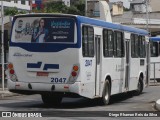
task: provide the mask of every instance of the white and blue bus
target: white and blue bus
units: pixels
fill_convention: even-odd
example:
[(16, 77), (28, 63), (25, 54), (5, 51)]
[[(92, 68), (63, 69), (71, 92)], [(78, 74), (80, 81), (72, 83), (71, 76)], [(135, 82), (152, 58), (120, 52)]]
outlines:
[(54, 14), (30, 14), (26, 15), (14, 16), (13, 23), (10, 43), (9, 52), (8, 77), (8, 89), (13, 92), (25, 94), (41, 94), (43, 102), (46, 104), (59, 104), (64, 96), (68, 96), (72, 97), (81, 96), (92, 99), (97, 98), (103, 104), (109, 104), (110, 96), (116, 94), (131, 91), (136, 91), (137, 95), (141, 93), (144, 87), (148, 86), (149, 76), (149, 70), (148, 70), (149, 60), (148, 47), (149, 43), (148, 32), (144, 30), (139, 29), (118, 24), (114, 24), (99, 20), (76, 15)]
[(150, 37), (150, 47), (151, 53), (150, 57), (151, 55), (150, 61), (151, 65), (150, 66), (150, 71), (151, 69), (150, 74), (150, 79), (153, 80), (160, 81), (160, 37), (159, 36), (157, 37)]

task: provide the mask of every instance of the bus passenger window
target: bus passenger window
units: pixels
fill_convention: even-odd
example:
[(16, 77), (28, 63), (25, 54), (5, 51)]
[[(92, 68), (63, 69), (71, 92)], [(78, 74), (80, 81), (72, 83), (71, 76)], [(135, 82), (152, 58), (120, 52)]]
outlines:
[(113, 42), (114, 40), (113, 35), (113, 31), (108, 31), (108, 49), (109, 57), (112, 57), (113, 55)]
[(83, 26), (82, 29), (82, 52), (84, 57), (93, 57), (94, 55), (94, 31), (92, 27), (87, 26)]
[(158, 57), (158, 43), (156, 42), (151, 42), (150, 48), (151, 50), (151, 57)]
[(138, 58), (139, 56), (139, 40), (138, 35), (135, 35), (135, 57)]
[(138, 35), (136, 35), (132, 34), (131, 37), (131, 57), (134, 58), (138, 58), (139, 56), (139, 44)]
[(139, 55), (141, 58), (145, 58), (146, 56), (146, 50), (145, 37), (143, 36), (139, 36)]
[(113, 42), (114, 40), (113, 35), (113, 31), (105, 29), (104, 31), (103, 29), (103, 51), (104, 57), (113, 57)]
[(115, 35), (115, 39), (114, 43), (115, 47), (114, 45), (114, 52), (115, 50), (114, 55), (116, 57), (123, 57), (124, 55), (124, 49), (123, 45), (124, 47), (123, 43), (124, 45), (123, 38), (123, 33), (121, 32), (117, 32), (116, 30)]

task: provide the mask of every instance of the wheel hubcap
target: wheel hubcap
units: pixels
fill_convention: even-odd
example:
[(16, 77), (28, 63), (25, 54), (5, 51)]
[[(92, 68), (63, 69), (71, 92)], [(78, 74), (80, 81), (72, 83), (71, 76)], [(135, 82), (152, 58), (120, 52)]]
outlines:
[(105, 100), (108, 100), (109, 97), (108, 92), (108, 84), (107, 87), (105, 91), (106, 92), (105, 95)]

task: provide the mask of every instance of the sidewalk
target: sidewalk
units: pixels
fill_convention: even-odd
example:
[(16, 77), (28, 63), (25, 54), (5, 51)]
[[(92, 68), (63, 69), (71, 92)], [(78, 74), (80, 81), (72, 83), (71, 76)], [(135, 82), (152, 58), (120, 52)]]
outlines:
[[(149, 86), (160, 86), (160, 82), (154, 81), (150, 81)], [(160, 111), (160, 98), (156, 101), (155, 106), (158, 111)]]
[(20, 95), (20, 94), (9, 92), (7, 88), (6, 87), (4, 91), (2, 91), (1, 87), (0, 89), (0, 99), (5, 97), (16, 96)]

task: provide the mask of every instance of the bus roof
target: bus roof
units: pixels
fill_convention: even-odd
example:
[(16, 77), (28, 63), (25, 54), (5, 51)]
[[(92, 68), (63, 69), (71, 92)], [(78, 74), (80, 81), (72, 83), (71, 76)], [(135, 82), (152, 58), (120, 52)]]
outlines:
[(150, 40), (153, 41), (160, 41), (160, 37), (150, 37)]
[(82, 16), (77, 16), (78, 20), (82, 23), (91, 24), (93, 25), (105, 27), (111, 29), (123, 31), (127, 31), (133, 33), (135, 33), (143, 35), (148, 35), (148, 31), (141, 29), (136, 28), (124, 25), (112, 23), (96, 19), (86, 17)]
[(72, 17), (76, 17), (77, 18), (79, 22), (83, 23), (90, 24), (97, 26), (105, 27), (105, 28), (117, 30), (130, 32), (133, 33), (144, 35), (148, 35), (149, 33), (149, 32), (145, 30), (132, 27), (124, 25), (112, 23), (97, 19), (95, 19), (83, 16), (76, 15), (70, 14), (61, 14), (57, 13), (59, 14), (46, 13), (48, 14), (44, 13), (35, 13), (37, 14), (33, 13), (35, 14), (16, 15), (15, 17), (19, 17), (20, 15), (20, 17), (25, 16), (33, 16), (35, 17), (40, 15), (45, 16), (47, 15), (52, 16), (65, 16), (70, 17), (68, 16)]

